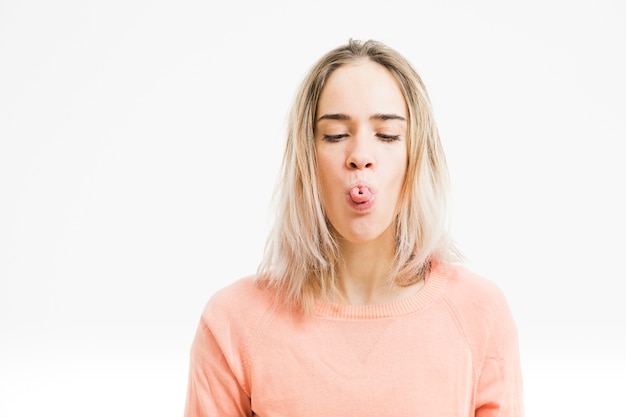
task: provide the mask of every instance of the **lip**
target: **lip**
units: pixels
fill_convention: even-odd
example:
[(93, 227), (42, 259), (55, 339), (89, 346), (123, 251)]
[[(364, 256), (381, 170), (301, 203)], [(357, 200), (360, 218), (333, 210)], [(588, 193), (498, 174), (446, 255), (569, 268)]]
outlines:
[[(376, 200), (376, 195), (377, 191), (375, 187), (365, 181), (359, 180), (351, 183), (346, 189), (345, 196), (347, 204), (352, 208), (358, 211), (364, 211), (369, 209), (375, 204)], [(365, 201), (361, 202), (357, 202), (352, 198), (351, 193), (354, 188), (365, 188), (370, 193), (370, 197)]]

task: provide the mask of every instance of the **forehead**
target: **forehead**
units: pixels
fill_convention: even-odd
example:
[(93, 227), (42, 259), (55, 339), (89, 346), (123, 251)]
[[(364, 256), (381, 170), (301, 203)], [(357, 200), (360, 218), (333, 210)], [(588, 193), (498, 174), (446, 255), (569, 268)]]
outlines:
[(405, 100), (398, 82), (389, 70), (383, 66), (370, 60), (363, 60), (354, 63), (346, 64), (338, 68), (329, 76), (321, 93), (317, 108), (317, 115), (328, 113), (343, 113), (353, 116), (363, 115), (368, 117), (374, 114), (397, 114), (406, 118), (407, 113)]

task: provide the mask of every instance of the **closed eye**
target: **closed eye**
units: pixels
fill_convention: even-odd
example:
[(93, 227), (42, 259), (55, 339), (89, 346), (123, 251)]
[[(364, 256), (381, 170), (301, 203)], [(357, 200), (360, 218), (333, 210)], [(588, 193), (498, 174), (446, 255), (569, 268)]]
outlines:
[(325, 135), (323, 136), (323, 140), (330, 142), (337, 142), (344, 138), (348, 136), (347, 134), (339, 134), (337, 135)]
[(391, 142), (400, 140), (400, 136), (398, 135), (390, 135), (379, 133), (377, 133), (376, 136), (380, 138), (382, 140), (386, 142)]

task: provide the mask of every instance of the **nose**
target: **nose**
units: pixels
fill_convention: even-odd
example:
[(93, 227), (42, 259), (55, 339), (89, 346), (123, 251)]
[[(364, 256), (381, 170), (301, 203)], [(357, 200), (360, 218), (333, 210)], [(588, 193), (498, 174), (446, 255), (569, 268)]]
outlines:
[(352, 142), (347, 154), (346, 163), (349, 169), (371, 169), (375, 166), (372, 146), (366, 138), (362, 137), (355, 137)]

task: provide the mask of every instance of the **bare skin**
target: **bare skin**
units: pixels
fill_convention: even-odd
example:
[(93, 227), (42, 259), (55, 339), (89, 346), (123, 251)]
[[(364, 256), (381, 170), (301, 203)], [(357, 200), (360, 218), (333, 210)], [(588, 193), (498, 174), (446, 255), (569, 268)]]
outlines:
[[(344, 240), (340, 242), (344, 263), (340, 271), (341, 280), (339, 290), (339, 303), (357, 305), (382, 304), (408, 297), (414, 294), (422, 288), (423, 281), (407, 287), (400, 287), (396, 285), (390, 285), (386, 277), (394, 255), (394, 237), (393, 228), (389, 228), (380, 238), (373, 242), (355, 244)], [(381, 244), (383, 240), (388, 240), (388, 244)]]
[(407, 158), (407, 115), (406, 103), (397, 82), (386, 68), (368, 59), (340, 67), (331, 74), (320, 96), (315, 133), (316, 153), (319, 170), (320, 189), (326, 215), (339, 235), (339, 243), (343, 261), (339, 271), (340, 280), (338, 302), (357, 305), (386, 303), (414, 294), (424, 284), (420, 283), (409, 287), (401, 287), (389, 283), (388, 277), (395, 251), (395, 219), (398, 212), (398, 203), (406, 174)]

